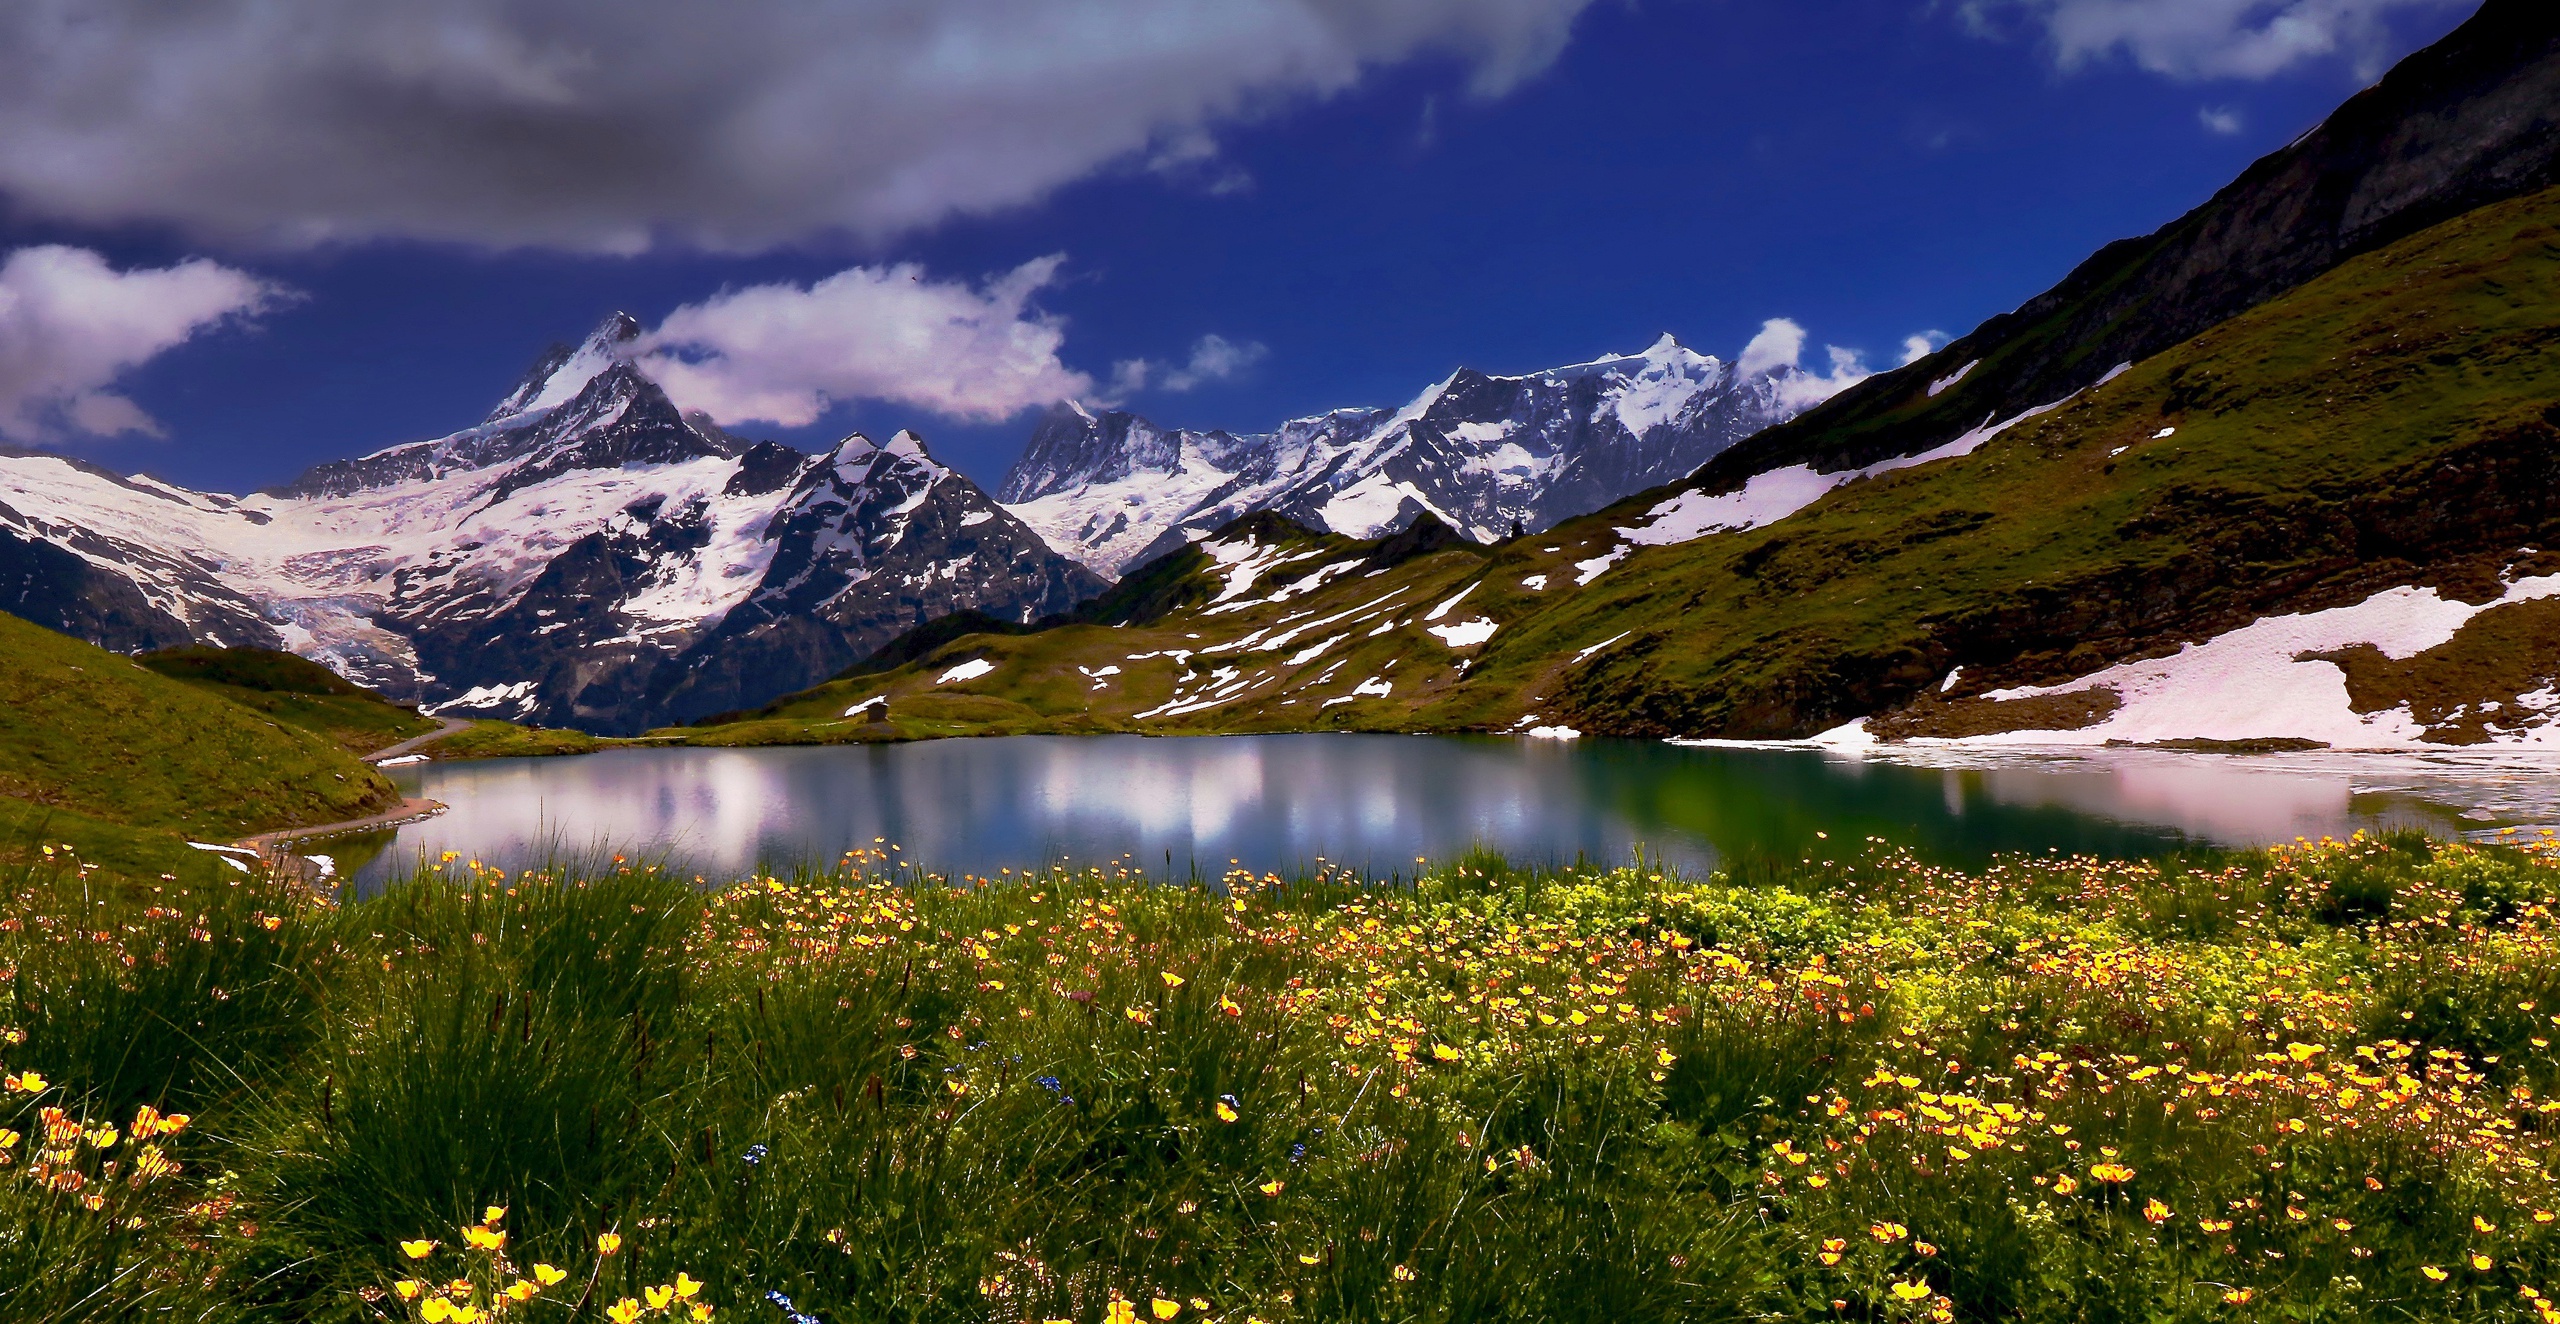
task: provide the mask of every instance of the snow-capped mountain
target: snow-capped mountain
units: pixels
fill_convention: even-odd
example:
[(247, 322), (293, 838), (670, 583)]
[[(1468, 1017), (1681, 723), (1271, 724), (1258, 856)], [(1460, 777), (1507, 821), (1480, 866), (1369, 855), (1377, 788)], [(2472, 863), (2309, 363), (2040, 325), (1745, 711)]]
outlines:
[(1103, 587), (963, 477), (933, 462), (910, 433), (882, 448), (857, 435), (824, 457), (733, 437), (699, 417), (688, 419), (622, 352), (639, 328), (617, 315), (577, 347), (555, 350), (477, 427), (314, 469), (289, 485), (242, 498), (198, 493), (39, 452), (0, 452), (0, 608), (122, 650), (195, 641), (288, 648), (383, 690), (442, 710), (622, 732), (694, 717), (817, 682), (923, 621), (962, 607), (1027, 620), (1064, 610)]
[(1164, 429), (1125, 411), (1096, 412), (1069, 401), (1049, 410), (998, 492), (1005, 504), (1056, 548), (1114, 576), (1252, 511), (1272, 510), (1312, 527), (1367, 539), (1404, 526), (1425, 510), (1480, 541), (1540, 529), (1653, 486), (1681, 479), (1738, 440), (1799, 412), (1808, 393), (1788, 389), (1801, 370), (1789, 363), (1746, 375), (1731, 363), (1691, 351), (1666, 335), (1644, 352), (1507, 378), (1462, 368), (1400, 409), (1346, 409), (1295, 421), (1264, 435)]

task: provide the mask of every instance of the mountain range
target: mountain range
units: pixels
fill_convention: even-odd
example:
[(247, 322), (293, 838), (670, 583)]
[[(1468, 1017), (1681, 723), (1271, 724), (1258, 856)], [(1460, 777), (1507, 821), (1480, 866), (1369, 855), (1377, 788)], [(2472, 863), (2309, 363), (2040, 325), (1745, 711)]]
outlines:
[(1822, 392), (1792, 362), (1751, 370), (1688, 349), (1666, 334), (1645, 351), (1519, 376), (1493, 376), (1463, 367), (1400, 409), (1344, 409), (1300, 419), (1259, 434), (1163, 429), (1134, 414), (1062, 402), (1039, 420), (1025, 452), (998, 489), (999, 498), (1057, 549), (1112, 577), (1194, 542), (1241, 516), (1269, 510), (1312, 528), (1370, 539), (1406, 527), (1424, 513), (1480, 542), (1539, 529), (1687, 475), (1740, 440), (1794, 414)]
[(244, 497), (196, 492), (42, 451), (0, 450), (0, 609), (123, 652), (203, 643), (292, 650), (390, 695), (438, 710), (623, 735), (764, 702), (825, 679), (919, 626), (956, 614), (1021, 624), (1068, 613), (1125, 571), (1243, 515), (1267, 510), (1362, 537), (1394, 531), (1427, 514), (1484, 541), (1548, 524), (1682, 474), (1805, 400), (1807, 383), (1790, 363), (1750, 373), (1664, 338), (1649, 350), (1516, 378), (1460, 370), (1401, 410), (1348, 408), (1261, 434), (1164, 431), (1133, 415), (1062, 403), (1043, 417), (997, 498), (935, 459), (912, 432), (881, 445), (857, 433), (823, 456), (743, 438), (680, 409), (631, 359), (640, 324), (617, 313), (577, 345), (555, 347), (473, 427), (315, 467), (289, 483)]
[(904, 432), (883, 446), (856, 434), (823, 456), (737, 438), (676, 406), (620, 352), (639, 328), (616, 316), (578, 346), (552, 352), (477, 426), (320, 467), (279, 488), (242, 497), (193, 492), (43, 452), (0, 453), (0, 608), (123, 652), (198, 643), (290, 649), (393, 696), (446, 711), (621, 733), (699, 716), (819, 680), (913, 626), (964, 608), (1024, 621), (1069, 609), (1104, 586)]

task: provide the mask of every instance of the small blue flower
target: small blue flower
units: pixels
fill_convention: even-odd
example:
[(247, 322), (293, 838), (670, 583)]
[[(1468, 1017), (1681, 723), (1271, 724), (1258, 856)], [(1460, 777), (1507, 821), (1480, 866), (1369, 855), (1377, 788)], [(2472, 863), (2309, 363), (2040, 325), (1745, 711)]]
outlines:
[(748, 1148), (741, 1156), (742, 1161), (751, 1166), (759, 1165), (768, 1153), (768, 1148), (762, 1144), (757, 1144)]

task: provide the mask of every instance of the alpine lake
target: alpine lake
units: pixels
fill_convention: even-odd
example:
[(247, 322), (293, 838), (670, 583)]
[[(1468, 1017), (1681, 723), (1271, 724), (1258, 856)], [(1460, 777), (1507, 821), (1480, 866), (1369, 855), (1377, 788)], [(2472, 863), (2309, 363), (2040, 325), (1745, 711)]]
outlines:
[(1236, 867), (1288, 875), (1328, 862), (1384, 878), (1485, 848), (1518, 863), (1624, 862), (1639, 857), (1696, 873), (1738, 860), (1864, 851), (1876, 838), (1944, 864), (1978, 866), (2005, 852), (2074, 853), (2120, 858), (2413, 827), (2439, 835), (2491, 836), (2560, 822), (2560, 757), (2549, 753), (2211, 754), (2142, 749), (2009, 751), (1902, 749), (1886, 752), (1627, 741), (1314, 734), (1213, 737), (1009, 737), (887, 745), (727, 749), (620, 749), (576, 757), (433, 763), (392, 770), (406, 793), (445, 803), (448, 812), (398, 829), (308, 842), (362, 893), (448, 850), (504, 868), (619, 854), (722, 880), (802, 865), (828, 866), (861, 848), (945, 877), (993, 877), (1060, 864), (1126, 864), (1157, 876), (1215, 878)]

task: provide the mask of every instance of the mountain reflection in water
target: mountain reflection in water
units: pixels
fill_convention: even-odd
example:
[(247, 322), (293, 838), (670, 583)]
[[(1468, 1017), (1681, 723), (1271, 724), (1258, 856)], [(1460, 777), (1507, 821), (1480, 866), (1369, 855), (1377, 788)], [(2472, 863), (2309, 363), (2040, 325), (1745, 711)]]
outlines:
[(1636, 850), (1696, 870), (1729, 856), (1839, 850), (1876, 836), (1958, 865), (2021, 849), (2138, 857), (2193, 844), (2247, 845), (2375, 827), (2420, 826), (2441, 832), (2560, 818), (2560, 763), (2381, 756), (2225, 757), (2136, 750), (2004, 755), (1898, 753), (1890, 760), (1795, 748), (1681, 747), (1651, 742), (1278, 734), (1228, 738), (1022, 737), (863, 747), (617, 750), (580, 758), (463, 762), (402, 770), (403, 786), (452, 806), (441, 818), (333, 847), (367, 885), (429, 853), (453, 849), (512, 869), (557, 850), (672, 858), (712, 877), (739, 875), (762, 863), (824, 862), (883, 838), (910, 860), (951, 875), (1130, 857), (1152, 870), (1223, 872), (1230, 863), (1287, 874), (1321, 858), (1385, 874), (1485, 845), (1518, 861), (1625, 860)]

